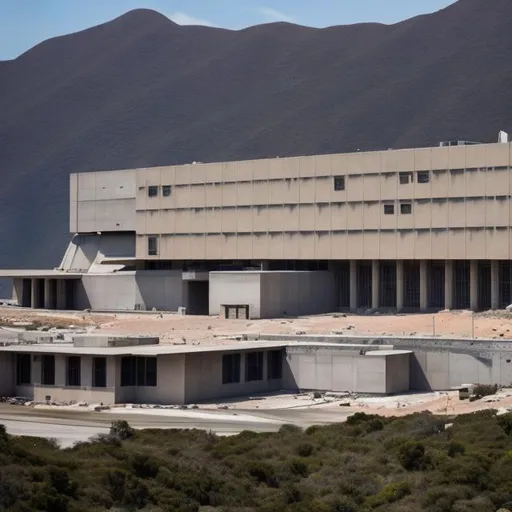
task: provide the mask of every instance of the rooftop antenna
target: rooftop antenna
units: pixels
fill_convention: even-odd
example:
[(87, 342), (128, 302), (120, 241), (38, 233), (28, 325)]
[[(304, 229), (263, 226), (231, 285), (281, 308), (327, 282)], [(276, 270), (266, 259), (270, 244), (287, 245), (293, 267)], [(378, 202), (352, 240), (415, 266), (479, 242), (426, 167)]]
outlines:
[(504, 131), (500, 131), (498, 137), (498, 142), (501, 143), (508, 143), (509, 139), (508, 138), (508, 133)]

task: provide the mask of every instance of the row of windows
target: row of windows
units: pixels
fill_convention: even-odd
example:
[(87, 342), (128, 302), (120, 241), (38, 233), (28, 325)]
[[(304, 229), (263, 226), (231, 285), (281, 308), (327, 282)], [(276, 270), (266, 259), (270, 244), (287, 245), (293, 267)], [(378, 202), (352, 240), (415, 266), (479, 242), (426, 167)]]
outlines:
[[(410, 215), (412, 212), (412, 203), (400, 203), (400, 214), (405, 215)], [(384, 214), (387, 215), (394, 215), (395, 213), (395, 204), (384, 204)]]
[[(148, 197), (153, 198), (158, 196), (160, 191), (160, 186), (155, 185), (152, 185), (148, 186)], [(172, 189), (171, 185), (162, 185), (161, 188), (163, 197), (167, 197), (171, 196)]]
[[(494, 167), (488, 167), (443, 169), (415, 171), (401, 171), (397, 173), (392, 171), (388, 172), (377, 172), (351, 173), (345, 176), (333, 176), (335, 190), (344, 190), (344, 188), (336, 188), (344, 185), (344, 177), (374, 176), (378, 175), (383, 176), (387, 176), (395, 174), (399, 174), (399, 183), (403, 184), (412, 183), (413, 179), (413, 174), (417, 173), (417, 183), (429, 183), (431, 171), (435, 174), (446, 172), (453, 174), (458, 174), (466, 172), (482, 172), (503, 171), (510, 170), (509, 166), (498, 166)], [(233, 184), (235, 183), (244, 184), (258, 182), (267, 182), (299, 180), (324, 179), (330, 179), (331, 175), (321, 175), (317, 176), (282, 177), (259, 179), (246, 179), (226, 181), (187, 183), (178, 183), (173, 186), (180, 187)], [(149, 198), (158, 196), (159, 190), (159, 186), (151, 185), (152, 191), (148, 191)], [(171, 185), (163, 185), (162, 189), (167, 188), (167, 194), (163, 191), (163, 195), (171, 196)], [(145, 188), (141, 185), (140, 189)]]
[[(241, 379), (241, 353), (225, 354), (222, 360), (222, 383), (227, 384), (240, 383)], [(264, 351), (252, 352), (246, 353), (245, 360), (245, 382), (259, 381), (263, 379)], [(282, 366), (283, 362), (282, 358), (283, 354), (281, 350), (267, 351), (267, 380), (274, 380), (282, 378)]]
[(157, 361), (156, 357), (142, 357), (129, 356), (121, 358), (121, 386), (144, 386), (153, 387), (157, 386)]
[[(66, 386), (80, 387), (82, 378), (81, 371), (81, 356), (68, 356), (66, 363)], [(32, 360), (30, 354), (17, 354), (17, 366), (16, 379), (17, 385), (26, 385), (31, 384)], [(107, 381), (107, 359), (104, 357), (93, 357), (92, 362), (92, 386), (98, 388), (105, 388)], [(55, 355), (43, 355), (41, 358), (41, 384), (45, 386), (55, 386)]]

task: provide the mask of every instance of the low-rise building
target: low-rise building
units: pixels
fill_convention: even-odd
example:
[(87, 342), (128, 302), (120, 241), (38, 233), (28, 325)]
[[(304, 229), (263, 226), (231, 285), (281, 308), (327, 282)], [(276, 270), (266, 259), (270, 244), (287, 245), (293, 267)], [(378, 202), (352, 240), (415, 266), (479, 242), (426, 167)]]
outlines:
[(73, 343), (13, 344), (0, 347), (0, 396), (21, 396), (40, 403), (45, 401), (102, 403), (108, 405), (120, 403), (181, 404), (286, 390), (293, 391), (303, 390), (350, 391), (382, 394), (409, 391), (410, 352), (389, 350), (390, 347), (370, 347), (361, 345), (295, 344), (289, 347), (287, 342), (236, 342), (229, 344), (203, 345), (159, 345), (157, 339), (91, 335), (76, 337)]

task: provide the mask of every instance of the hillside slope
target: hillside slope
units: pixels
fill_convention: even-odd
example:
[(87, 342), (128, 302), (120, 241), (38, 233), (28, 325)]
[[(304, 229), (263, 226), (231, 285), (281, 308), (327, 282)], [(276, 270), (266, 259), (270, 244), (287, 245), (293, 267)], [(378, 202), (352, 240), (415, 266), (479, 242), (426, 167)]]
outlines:
[(282, 23), (256, 26), (239, 31), (177, 25), (154, 11), (136, 10), (103, 25), (44, 42), (12, 61), (0, 62), (0, 262), (0, 266), (52, 266), (58, 263), (68, 237), (68, 173), (77, 171), (148, 166), (199, 161), (213, 161), (427, 145), (446, 139), (494, 140), (499, 129), (512, 129), (512, 2), (508, 0), (460, 0), (444, 10), (390, 26), (371, 24), (314, 29)]

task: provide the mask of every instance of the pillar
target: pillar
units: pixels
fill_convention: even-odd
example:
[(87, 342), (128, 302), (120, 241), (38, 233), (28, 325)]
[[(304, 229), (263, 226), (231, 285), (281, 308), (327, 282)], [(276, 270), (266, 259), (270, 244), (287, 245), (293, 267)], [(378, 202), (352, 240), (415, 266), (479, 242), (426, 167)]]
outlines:
[(350, 260), (350, 285), (349, 283), (350, 291), (349, 289), (350, 295), (350, 311), (355, 312), (357, 311), (358, 307), (357, 272), (357, 260)]
[(31, 308), (38, 308), (38, 281), (36, 278), (32, 278), (31, 281), (31, 305), (30, 303)]
[(52, 309), (52, 286), (51, 279), (44, 279), (43, 284), (44, 282), (44, 309)]
[(445, 309), (453, 309), (453, 260), (446, 260), (445, 263), (445, 306), (444, 304)]
[(499, 260), (492, 260), (491, 263), (491, 309), (500, 309), (500, 294), (499, 271)]
[(404, 306), (404, 264), (403, 260), (397, 260), (396, 263), (396, 306), (397, 312), (402, 311)]
[(428, 264), (427, 260), (420, 260), (420, 310), (425, 311), (428, 309)]
[(66, 281), (63, 279), (58, 279), (56, 282), (56, 310), (66, 310)]
[(478, 286), (478, 260), (471, 260), (470, 263), (470, 309), (474, 311), (478, 310), (479, 306), (479, 302), (478, 297), (479, 293)]
[(380, 269), (379, 260), (373, 260), (372, 263), (372, 309), (379, 309), (379, 301), (380, 279)]

